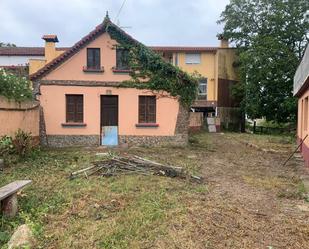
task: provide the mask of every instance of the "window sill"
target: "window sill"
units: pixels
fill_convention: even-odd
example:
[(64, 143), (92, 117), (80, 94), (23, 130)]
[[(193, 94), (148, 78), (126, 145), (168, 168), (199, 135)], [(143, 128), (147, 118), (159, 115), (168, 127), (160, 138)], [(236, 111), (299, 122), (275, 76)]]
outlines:
[(103, 73), (104, 71), (104, 67), (102, 67), (98, 69), (92, 68), (88, 68), (85, 66), (84, 65), (83, 70), (84, 72), (89, 73)]
[(132, 72), (132, 70), (128, 69), (118, 69), (114, 68), (112, 69), (113, 73), (117, 73), (116, 74), (118, 73), (121, 74), (128, 74)]
[(88, 125), (85, 123), (62, 123), (62, 125), (61, 123), (62, 127), (85, 127)]
[(159, 124), (155, 123), (139, 123), (135, 125), (137, 128), (155, 128), (159, 127)]

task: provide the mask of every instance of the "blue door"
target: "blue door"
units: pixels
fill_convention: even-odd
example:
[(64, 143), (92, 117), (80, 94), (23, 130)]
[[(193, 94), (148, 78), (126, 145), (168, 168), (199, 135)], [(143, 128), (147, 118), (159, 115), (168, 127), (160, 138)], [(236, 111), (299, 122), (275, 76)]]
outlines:
[(114, 146), (118, 145), (118, 96), (116, 95), (102, 95), (101, 98), (101, 145), (110, 146)]
[(111, 146), (117, 146), (118, 144), (118, 127), (116, 126), (104, 126), (103, 128), (101, 142), (102, 140), (102, 145)]

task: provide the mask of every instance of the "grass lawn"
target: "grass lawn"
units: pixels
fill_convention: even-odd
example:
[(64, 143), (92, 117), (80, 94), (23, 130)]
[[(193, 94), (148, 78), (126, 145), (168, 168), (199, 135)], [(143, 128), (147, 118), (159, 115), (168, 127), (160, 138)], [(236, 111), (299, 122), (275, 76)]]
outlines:
[[(67, 178), (72, 171), (85, 167), (91, 162), (100, 159), (95, 156), (97, 150), (86, 149), (42, 150), (34, 159), (29, 158), (25, 162), (13, 163), (0, 174), (1, 186), (17, 179), (30, 179), (34, 182), (19, 195), (20, 213), (15, 219), (8, 219), (0, 216), (0, 245), (4, 245), (15, 228), (19, 225), (25, 223), (30, 224), (38, 239), (38, 248), (124, 248), (153, 247), (158, 237), (166, 235), (167, 227), (172, 219), (180, 219), (186, 212), (186, 202), (192, 199), (199, 198), (207, 193), (207, 186), (193, 184), (183, 180), (154, 176), (140, 176), (136, 175), (105, 178), (93, 175), (89, 179), (81, 178), (71, 180)], [(176, 164), (193, 169), (192, 164), (185, 160)], [(136, 149), (133, 153), (145, 156), (143, 152), (152, 149)], [(159, 150), (167, 150), (170, 148), (159, 148)]]
[[(15, 228), (21, 224), (29, 224), (37, 237), (37, 248), (191, 248), (264, 248), (268, 245), (278, 249), (288, 238), (291, 244), (296, 241), (302, 247), (309, 235), (309, 228), (302, 229), (304, 215), (296, 209), (291, 213), (285, 209), (290, 205), (294, 206), (304, 202), (300, 195), (279, 195), (288, 189), (292, 193), (299, 193), (301, 182), (295, 170), (291, 168), (279, 169), (280, 155), (266, 155), (247, 147), (238, 141), (248, 139), (269, 146), (268, 140), (256, 135), (242, 135), (230, 133), (225, 135), (201, 133), (191, 137), (191, 144), (187, 147), (132, 148), (115, 152), (139, 155), (164, 163), (185, 167), (189, 172), (207, 177), (205, 183), (201, 184), (192, 183), (184, 180), (153, 176), (134, 175), (105, 178), (98, 176), (82, 177), (70, 181), (68, 177), (71, 172), (88, 166), (90, 162), (100, 159), (94, 155), (104, 149), (87, 148), (52, 150), (43, 150), (36, 155), (22, 162), (13, 162), (0, 173), (1, 186), (18, 179), (30, 179), (34, 182), (22, 191), (19, 197), (20, 212), (17, 217), (10, 219), (0, 216), (0, 248), (6, 248), (6, 244)], [(255, 209), (251, 209), (251, 204), (258, 209), (260, 204), (264, 216), (256, 218)], [(259, 229), (269, 233), (262, 241), (260, 237)], [(274, 146), (279, 148), (282, 140), (274, 138)], [(285, 148), (292, 149), (293, 145), (288, 139)], [(292, 222), (298, 231), (291, 231), (286, 228), (293, 229)], [(271, 221), (269, 217), (278, 217)], [(239, 232), (246, 231), (247, 235)]]

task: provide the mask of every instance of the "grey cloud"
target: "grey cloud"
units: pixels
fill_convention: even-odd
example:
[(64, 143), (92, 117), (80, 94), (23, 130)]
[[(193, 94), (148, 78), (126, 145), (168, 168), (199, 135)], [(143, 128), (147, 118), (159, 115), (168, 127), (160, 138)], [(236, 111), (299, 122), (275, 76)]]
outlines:
[(125, 30), (140, 41), (147, 45), (169, 45), (214, 46), (218, 44), (216, 34), (222, 31), (222, 27), (216, 24), (220, 14), (229, 0), (193, 0), (189, 1), (183, 0), (127, 0), (125, 5), (118, 19), (114, 20), (123, 0), (51, 0), (47, 1), (43, 0), (0, 0), (0, 41), (14, 43), (20, 46), (42, 46), (44, 42), (40, 39), (43, 34), (53, 33), (58, 35), (60, 41), (59, 46), (70, 46), (93, 29), (97, 25), (102, 21), (107, 10), (108, 10), (113, 21), (120, 23), (120, 26), (131, 26)]

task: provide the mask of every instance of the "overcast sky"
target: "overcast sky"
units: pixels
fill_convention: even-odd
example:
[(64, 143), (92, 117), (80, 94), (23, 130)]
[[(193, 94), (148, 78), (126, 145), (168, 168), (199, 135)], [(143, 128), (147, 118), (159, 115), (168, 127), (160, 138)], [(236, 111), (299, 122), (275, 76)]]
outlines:
[(126, 0), (125, 4), (118, 18), (115, 19), (122, 4), (123, 0), (0, 0), (0, 41), (14, 43), (18, 46), (43, 46), (42, 34), (57, 34), (60, 42), (57, 46), (71, 46), (80, 39), (91, 31), (103, 20), (107, 9), (113, 22), (122, 26), (129, 26), (124, 30), (141, 42), (147, 45), (162, 45), (217, 46), (218, 42), (216, 35), (222, 31), (222, 27), (216, 23), (229, 0)]

